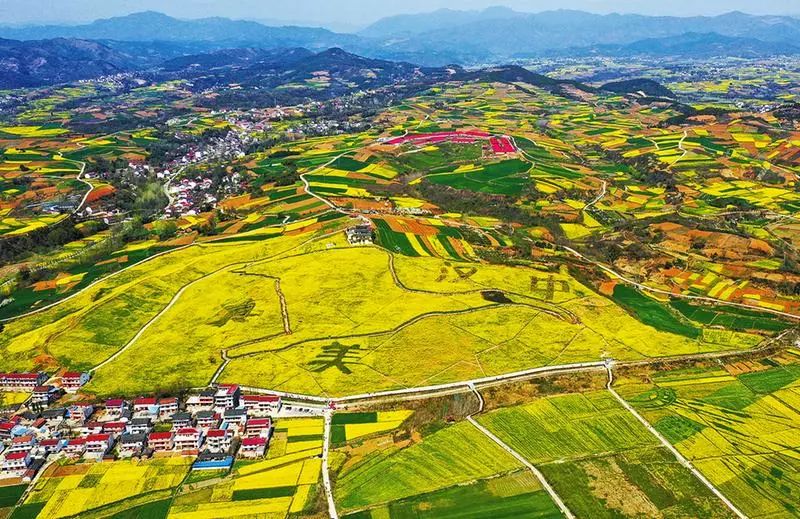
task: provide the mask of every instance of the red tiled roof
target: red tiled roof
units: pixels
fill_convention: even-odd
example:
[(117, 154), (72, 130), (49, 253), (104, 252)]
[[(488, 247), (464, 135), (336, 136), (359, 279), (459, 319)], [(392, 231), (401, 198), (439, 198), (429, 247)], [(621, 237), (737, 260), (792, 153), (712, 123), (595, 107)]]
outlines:
[(98, 442), (103, 441), (107, 442), (111, 439), (109, 434), (94, 434), (86, 437), (86, 441), (89, 442)]
[(68, 444), (69, 446), (80, 445), (84, 445), (86, 442), (86, 438), (77, 438), (69, 440)]
[(33, 441), (33, 437), (31, 435), (27, 435), (25, 436), (17, 437), (12, 440), (12, 444), (18, 444), (29, 443)]
[(171, 432), (157, 432), (149, 434), (148, 439), (150, 441), (156, 441), (161, 440), (172, 439), (172, 435), (173, 436)]
[(200, 433), (201, 432), (197, 429), (193, 428), (182, 428), (177, 431), (178, 436), (179, 435), (199, 435)]
[(245, 395), (242, 399), (246, 402), (275, 402), (279, 401), (282, 397), (275, 395)]
[(226, 430), (219, 429), (215, 429), (213, 430), (209, 430), (207, 434), (208, 439), (209, 438), (224, 437), (228, 434), (228, 431)]
[(162, 405), (177, 404), (179, 399), (175, 398), (166, 398), (159, 400), (158, 404)]
[(264, 427), (271, 426), (271, 418), (255, 418), (247, 421), (246, 425), (248, 428), (253, 427)]
[(29, 454), (26, 452), (16, 452), (14, 453), (10, 453), (5, 456), (6, 460), (16, 460), (23, 459), (27, 458)]
[(245, 446), (257, 446), (266, 445), (267, 441), (265, 438), (258, 437), (255, 437), (251, 438), (247, 438), (242, 441), (242, 445)]
[(77, 378), (79, 379), (82, 375), (82, 373), (76, 372), (67, 372), (62, 375), (61, 379), (68, 378)]
[(108, 407), (120, 407), (124, 406), (124, 400), (120, 399), (110, 399), (112, 400), (107, 400), (105, 404), (107, 408)]
[(59, 439), (47, 439), (40, 442), (40, 446), (47, 447), (55, 446), (59, 443)]

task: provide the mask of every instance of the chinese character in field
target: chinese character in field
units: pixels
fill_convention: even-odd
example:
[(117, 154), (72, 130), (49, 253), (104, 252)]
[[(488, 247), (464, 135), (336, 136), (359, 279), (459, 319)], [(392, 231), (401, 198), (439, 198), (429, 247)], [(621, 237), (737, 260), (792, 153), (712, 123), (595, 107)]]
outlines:
[(330, 345), (322, 347), (322, 352), (309, 364), (312, 366), (311, 371), (316, 372), (321, 372), (334, 367), (346, 375), (352, 373), (348, 365), (357, 364), (361, 353), (361, 345), (343, 345), (337, 341)]
[[(542, 294), (542, 299), (553, 302), (556, 292), (569, 293), (570, 289), (568, 282), (563, 280), (556, 281), (551, 274), (547, 279), (540, 279), (534, 276), (531, 277), (531, 282), (530, 291), (536, 294)], [(544, 286), (540, 286), (540, 281), (542, 281)]]

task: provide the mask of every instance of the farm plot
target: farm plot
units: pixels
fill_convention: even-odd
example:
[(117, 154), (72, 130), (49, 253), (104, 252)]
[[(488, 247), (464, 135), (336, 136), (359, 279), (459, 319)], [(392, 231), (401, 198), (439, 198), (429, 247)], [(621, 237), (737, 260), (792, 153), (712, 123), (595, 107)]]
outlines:
[(797, 517), (797, 504), (800, 493), (800, 464), (794, 454), (800, 446), (800, 415), (798, 407), (800, 395), (800, 351), (791, 350), (766, 359), (728, 364), (721, 368), (678, 370), (655, 374), (649, 383), (637, 377), (621, 381), (621, 393), (722, 492), (746, 514), (752, 517)]
[(192, 460), (176, 456), (175, 458), (159, 458), (147, 461), (121, 461), (97, 464), (59, 465), (52, 465), (39, 480), (23, 506), (32, 512), (38, 508), (38, 514), (34, 516), (40, 519), (52, 519), (71, 516), (114, 504), (121, 505), (125, 501), (144, 494), (164, 497), (162, 492), (177, 487), (181, 483), (189, 469)]
[(437, 518), (490, 517), (500, 519), (509, 519), (522, 517), (534, 519), (558, 518), (563, 516), (533, 474), (526, 470), (460, 485), (400, 500), (381, 506), (344, 515), (349, 519), (413, 518)]
[(336, 413), (333, 418), (331, 434), (331, 442), (335, 445), (343, 444), (361, 437), (373, 435), (390, 431), (400, 426), (404, 420), (411, 416), (412, 411), (397, 411)]
[(726, 509), (708, 490), (665, 449), (661, 447), (656, 438), (648, 431), (606, 391), (544, 397), (525, 405), (497, 410), (478, 418), (480, 422), (528, 460), (539, 468), (569, 509), (579, 517), (650, 517), (677, 516), (728, 517)]
[(530, 182), (528, 172), (532, 168), (530, 163), (517, 159), (511, 159), (505, 161), (487, 164), (476, 164), (460, 166), (451, 172), (430, 174), (425, 177), (425, 181), (458, 189), (490, 194), (507, 195), (519, 195)]
[[(386, 505), (399, 500), (433, 492), (497, 475), (515, 472), (521, 468), (517, 461), (468, 423), (462, 422), (457, 424), (446, 426), (411, 443), (397, 444), (390, 442), (345, 463), (336, 476), (335, 495), (337, 505), (343, 512)], [(337, 455), (346, 458), (348, 450), (336, 450)]]

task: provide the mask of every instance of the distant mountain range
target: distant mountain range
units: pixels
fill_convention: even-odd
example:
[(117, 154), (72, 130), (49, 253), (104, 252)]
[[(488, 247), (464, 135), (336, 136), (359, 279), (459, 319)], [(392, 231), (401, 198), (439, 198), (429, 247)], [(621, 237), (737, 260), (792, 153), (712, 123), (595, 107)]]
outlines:
[[(720, 56), (753, 57), (800, 54), (800, 19), (777, 16), (755, 16), (737, 12), (715, 17), (652, 17), (636, 15), (599, 15), (576, 11), (559, 10), (533, 14), (521, 13), (505, 8), (493, 8), (482, 11), (436, 11), (432, 13), (385, 18), (356, 34), (341, 34), (324, 29), (292, 26), (272, 27), (255, 22), (213, 18), (183, 21), (155, 12), (145, 12), (74, 26), (47, 26), (0, 29), (0, 69), (0, 85), (5, 87), (30, 86), (68, 81), (121, 71), (160, 68), (166, 71), (216, 75), (215, 67), (224, 69), (226, 76), (233, 75), (232, 69), (260, 67), (272, 78), (271, 66), (297, 59), (313, 60), (314, 54), (334, 47), (368, 58), (436, 67), (448, 65), (483, 65), (544, 56), (585, 56), (589, 55), (701, 58)], [(244, 72), (237, 82), (247, 82)]]
[(124, 52), (117, 42), (151, 43), (150, 54), (156, 54), (154, 44), (160, 44), (169, 59), (182, 54), (198, 53), (227, 48), (302, 48), (320, 50), (336, 47), (370, 57), (406, 61), (426, 65), (499, 63), (510, 59), (559, 53), (599, 53), (663, 55), (674, 53), (689, 56), (728, 55), (761, 56), (796, 52), (800, 41), (800, 19), (786, 16), (758, 16), (735, 12), (713, 17), (656, 17), (637, 15), (599, 15), (579, 11), (559, 10), (532, 14), (500, 7), (477, 11), (441, 10), (425, 14), (397, 16), (383, 19), (355, 34), (336, 33), (326, 29), (292, 26), (273, 27), (254, 22), (215, 18), (180, 20), (155, 12), (144, 12), (76, 26), (47, 26), (0, 29), (1, 37), (19, 40), (37, 40), (57, 38), (75, 38), (102, 41), (112, 48)]

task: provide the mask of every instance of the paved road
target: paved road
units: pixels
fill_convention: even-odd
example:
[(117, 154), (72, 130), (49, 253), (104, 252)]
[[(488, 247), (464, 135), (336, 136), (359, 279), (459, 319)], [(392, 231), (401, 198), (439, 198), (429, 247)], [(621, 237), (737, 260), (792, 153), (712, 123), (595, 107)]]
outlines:
[(682, 465), (689, 470), (740, 519), (747, 519), (747, 516), (741, 511), (702, 474), (674, 447), (643, 417), (626, 401), (613, 389), (613, 378), (612, 363), (608, 363), (607, 367), (608, 375), (607, 389), (625, 409), (629, 412), (649, 431), (658, 438), (662, 445), (668, 449)]
[(322, 471), (323, 483), (325, 490), (328, 503), (328, 508), (330, 519), (338, 519), (338, 515), (334, 499), (333, 494), (329, 471), (328, 460), (330, 440), (331, 433), (332, 409), (327, 409), (324, 413), (324, 439), (322, 459)]

